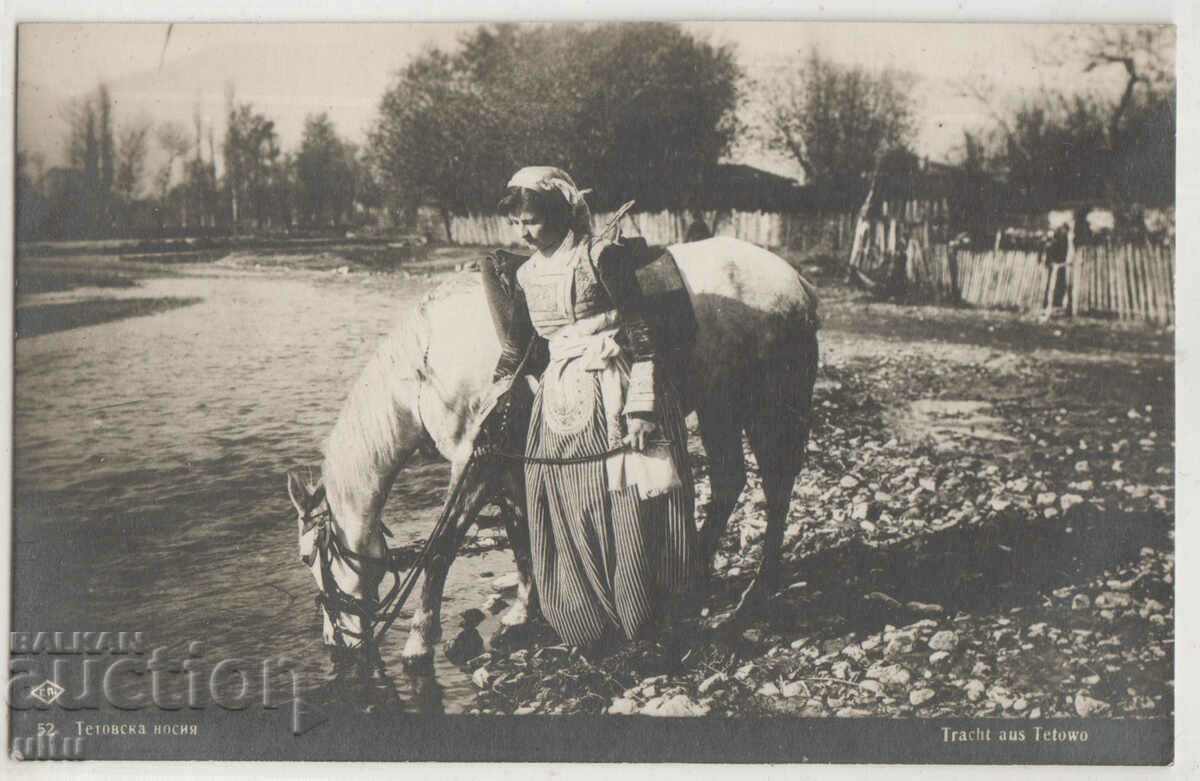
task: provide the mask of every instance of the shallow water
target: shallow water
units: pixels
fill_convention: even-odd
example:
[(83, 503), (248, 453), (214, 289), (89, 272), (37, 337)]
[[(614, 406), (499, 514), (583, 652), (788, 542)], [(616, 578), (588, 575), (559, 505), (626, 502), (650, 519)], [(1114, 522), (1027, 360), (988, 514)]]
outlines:
[[(358, 371), (399, 315), (430, 288), (428, 278), (277, 270), (265, 272), (204, 264), (130, 288), (84, 288), (21, 297), (21, 306), (107, 298), (202, 299), (180, 308), (17, 340), (15, 351), (14, 448), (15, 525), (14, 630), (118, 630), (143, 632), (147, 647), (169, 645), (172, 658), (181, 659), (190, 641), (202, 640), (207, 664), (233, 656), (254, 660), (286, 656), (304, 663), (306, 686), (317, 687), (326, 666), (312, 577), (297, 557), (295, 516), (286, 493), (286, 469), (320, 462), (319, 447)], [(428, 535), (445, 488), (448, 470), (443, 463), (423, 462), (401, 474), (384, 517), (396, 536), (392, 545), (405, 545)], [(451, 571), (443, 613), (447, 641), (456, 633), (458, 613), (483, 601), (491, 580), (515, 569), (509, 553), (494, 551), (458, 559)], [(435, 670), (447, 712), (462, 710), (474, 691), (468, 677), (444, 659), (439, 648)], [(381, 649), (390, 669), (397, 670), (407, 628), (399, 621)], [(414, 699), (402, 674), (393, 677), (402, 699)], [(481, 629), (486, 637), (498, 620), (492, 616)]]

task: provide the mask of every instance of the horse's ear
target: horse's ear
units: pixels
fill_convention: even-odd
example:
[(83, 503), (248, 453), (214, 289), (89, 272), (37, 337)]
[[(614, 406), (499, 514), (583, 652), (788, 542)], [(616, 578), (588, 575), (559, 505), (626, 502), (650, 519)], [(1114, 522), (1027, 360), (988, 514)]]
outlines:
[(312, 494), (309, 500), (309, 506), (311, 510), (319, 506), (326, 499), (326, 487), (321, 483)]
[(303, 513), (307, 509), (309, 500), (309, 493), (306, 486), (296, 473), (289, 471), (287, 474), (288, 490), (289, 496), (296, 509)]

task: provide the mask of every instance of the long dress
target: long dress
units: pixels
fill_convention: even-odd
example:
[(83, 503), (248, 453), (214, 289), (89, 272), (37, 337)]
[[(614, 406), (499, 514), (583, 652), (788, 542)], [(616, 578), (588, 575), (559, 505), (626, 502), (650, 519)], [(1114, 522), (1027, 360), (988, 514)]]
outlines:
[[(543, 614), (566, 643), (583, 646), (618, 631), (630, 640), (644, 634), (670, 604), (693, 588), (698, 563), (693, 486), (687, 452), (687, 432), (677, 394), (664, 378), (656, 377), (653, 347), (635, 310), (613, 301), (631, 289), (618, 252), (605, 252), (610, 246), (570, 234), (550, 257), (537, 253), (517, 270), (517, 281), (532, 329), (549, 343), (550, 360), (534, 399), (526, 455), (550, 460), (586, 457), (573, 464), (527, 463), (525, 473), (534, 580)], [(648, 455), (627, 452), (605, 457), (627, 434), (627, 415), (649, 415), (658, 425)], [(674, 466), (678, 480), (658, 480), (664, 463)], [(519, 351), (510, 337), (504, 351), (510, 357)]]

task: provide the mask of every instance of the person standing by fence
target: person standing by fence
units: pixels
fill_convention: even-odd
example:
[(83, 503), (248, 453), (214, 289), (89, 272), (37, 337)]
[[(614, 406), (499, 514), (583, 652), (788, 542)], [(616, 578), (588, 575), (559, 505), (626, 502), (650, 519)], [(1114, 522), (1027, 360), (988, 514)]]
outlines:
[(1045, 250), (1046, 263), (1050, 270), (1045, 297), (1045, 316), (1050, 317), (1058, 308), (1066, 309), (1069, 305), (1069, 288), (1066, 276), (1067, 265), (1071, 257), (1072, 243), (1071, 226), (1064, 222), (1057, 227)]

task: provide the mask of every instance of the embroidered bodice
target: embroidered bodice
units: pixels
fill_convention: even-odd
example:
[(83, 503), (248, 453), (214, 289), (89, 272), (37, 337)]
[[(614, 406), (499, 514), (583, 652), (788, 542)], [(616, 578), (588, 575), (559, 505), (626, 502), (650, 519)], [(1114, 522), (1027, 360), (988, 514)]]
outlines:
[[(577, 242), (572, 234), (568, 234), (563, 244), (549, 256), (537, 253), (518, 269), (518, 281), (525, 295), (531, 322), (540, 337), (549, 339), (565, 325), (612, 309), (613, 305), (603, 285), (596, 277), (592, 264), (588, 258), (589, 245), (587, 239)], [(591, 250), (597, 254), (602, 245), (596, 245)]]

